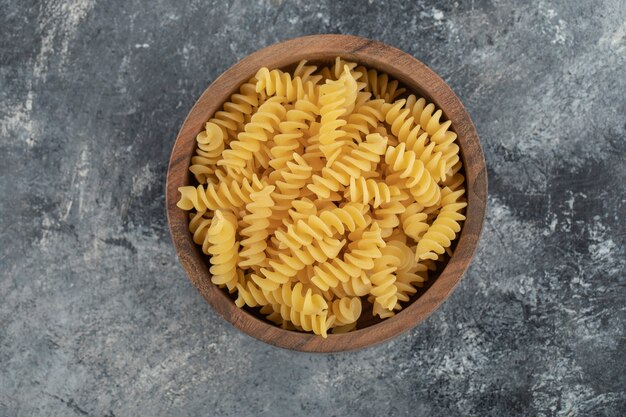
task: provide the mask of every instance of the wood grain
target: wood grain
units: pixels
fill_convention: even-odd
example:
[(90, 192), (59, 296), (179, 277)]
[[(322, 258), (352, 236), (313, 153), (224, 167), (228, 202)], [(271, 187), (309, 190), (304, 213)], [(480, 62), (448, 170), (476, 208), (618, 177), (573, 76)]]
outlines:
[[(181, 263), (193, 284), (212, 307), (229, 322), (242, 331), (258, 339), (279, 347), (310, 352), (334, 352), (358, 349), (388, 340), (412, 328), (432, 314), (450, 294), (462, 278), (471, 261), (478, 243), (485, 214), (487, 190), (487, 181), (484, 157), (477, 133), (469, 116), (461, 102), (444, 81), (417, 59), (389, 45), (359, 37), (343, 35), (315, 35), (290, 40), (267, 47), (250, 55), (233, 66), (213, 82), (201, 96), (189, 113), (180, 130), (172, 151), (167, 175), (166, 194), (166, 209), (173, 242)], [(457, 134), (465, 172), (468, 204), (465, 221), (453, 255), (440, 273), (408, 306), (391, 318), (347, 334), (329, 335), (327, 339), (311, 334), (283, 330), (263, 320), (247, 310), (239, 309), (228, 295), (211, 283), (207, 259), (193, 242), (189, 231), (187, 213), (175, 206), (179, 196), (178, 187), (190, 184), (192, 180), (188, 170), (195, 147), (195, 136), (202, 130), (205, 123), (238, 88), (242, 84), (254, 76), (260, 67), (277, 68), (288, 68), (303, 59), (318, 63), (330, 63), (337, 56), (385, 72), (402, 83), (408, 90), (433, 102), (441, 109)]]

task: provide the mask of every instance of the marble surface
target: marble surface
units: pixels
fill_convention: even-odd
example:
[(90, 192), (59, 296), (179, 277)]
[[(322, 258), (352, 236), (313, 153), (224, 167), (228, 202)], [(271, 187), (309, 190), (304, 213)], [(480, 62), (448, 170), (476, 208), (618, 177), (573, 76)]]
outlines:
[[(158, 416), (430, 415), (624, 416), (626, 409), (625, 153), (626, 149), (626, 4), (622, 1), (379, 1), (191, 1), (83, 0), (61, 1), (0, 0), (0, 416)], [(254, 50), (284, 39), (314, 33), (349, 33), (378, 39), (409, 52), (438, 72), (461, 98), (475, 122), (486, 153), (490, 186), (488, 215), (477, 257), (458, 289), (438, 311), (419, 327), (388, 343), (350, 354), (314, 355), (281, 350), (249, 338), (218, 318), (188, 281), (172, 250), (164, 212), (164, 184), (168, 157), (178, 128), (196, 98), (217, 75)]]

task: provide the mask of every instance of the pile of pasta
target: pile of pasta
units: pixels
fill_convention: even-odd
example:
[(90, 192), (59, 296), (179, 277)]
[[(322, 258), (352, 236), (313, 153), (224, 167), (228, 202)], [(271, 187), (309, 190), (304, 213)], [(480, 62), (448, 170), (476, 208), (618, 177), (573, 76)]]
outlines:
[(189, 227), (194, 241), (210, 259), (211, 281), (234, 295), (236, 306), (257, 308), (272, 322), (289, 330), (311, 331), (326, 338), (329, 331), (340, 333), (355, 329), (362, 310), (384, 319), (393, 316), (437, 268), (436, 262), (445, 260), (464, 220), (464, 182), (456, 136), (435, 105), (408, 93), (386, 74), (337, 58), (332, 66), (319, 68), (302, 61), (292, 72), (263, 68), (237, 91), (206, 124), (206, 129), (197, 135), (197, 147), (189, 168), (199, 185), (180, 187), (179, 208), (189, 211)]

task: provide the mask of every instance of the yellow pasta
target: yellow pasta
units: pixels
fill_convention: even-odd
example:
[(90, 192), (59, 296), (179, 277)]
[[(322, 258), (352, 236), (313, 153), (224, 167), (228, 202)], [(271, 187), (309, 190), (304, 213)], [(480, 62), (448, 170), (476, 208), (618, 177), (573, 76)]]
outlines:
[(420, 240), (422, 235), (428, 230), (429, 226), (427, 221), (428, 215), (423, 212), (424, 207), (417, 203), (412, 203), (406, 207), (406, 210), (401, 215), (402, 228), (405, 235), (417, 242)]
[(354, 112), (347, 117), (347, 123), (343, 128), (347, 136), (358, 143), (362, 141), (362, 138), (373, 132), (385, 119), (386, 113), (385, 101), (381, 99), (375, 100), (368, 100), (361, 105), (357, 105)]
[[(379, 74), (375, 69), (369, 69), (366, 73), (366, 91), (371, 91), (374, 97), (382, 99), (388, 102), (392, 102), (406, 90), (403, 88), (399, 88), (399, 84), (397, 80), (389, 80), (387, 73)], [(357, 70), (364, 72), (365, 68), (357, 67)]]
[(276, 229), (284, 220), (285, 216), (292, 207), (292, 203), (299, 198), (301, 189), (305, 187), (311, 175), (312, 169), (303, 158), (303, 157), (296, 153), (292, 153), (291, 161), (286, 162), (286, 167), (281, 170), (272, 172), (269, 176), (270, 181), (275, 181), (276, 189), (272, 194), (275, 205), (270, 216), (271, 226), (272, 231)]
[(360, 275), (351, 279), (347, 282), (341, 283), (336, 287), (329, 289), (334, 296), (341, 298), (349, 296), (356, 296), (360, 297), (367, 296), (371, 291), (373, 287), (369, 275), (371, 275), (371, 271), (362, 271)]
[(365, 226), (367, 221), (363, 213), (363, 205), (356, 203), (349, 203), (341, 208), (335, 208), (331, 210), (324, 211), (319, 215), (311, 215), (305, 220), (300, 220), (294, 225), (289, 225), (286, 231), (278, 230), (275, 235), (279, 242), (289, 248), (299, 248), (304, 245), (309, 245), (315, 240), (319, 242), (326, 238), (333, 238), (335, 234), (343, 235), (347, 229), (352, 232), (361, 227)]
[(398, 300), (398, 289), (396, 285), (397, 275), (396, 273), (404, 260), (402, 251), (392, 244), (388, 244), (382, 250), (382, 256), (374, 261), (373, 273), (370, 277), (373, 287), (370, 293), (374, 301), (374, 306), (379, 305), (382, 309), (390, 311), (394, 309)]
[(402, 192), (399, 194), (391, 197), (390, 202), (382, 204), (380, 207), (373, 210), (374, 220), (379, 226), (381, 229), (381, 234), (383, 238), (387, 238), (391, 236), (396, 227), (400, 224), (399, 214), (403, 213), (405, 210), (404, 202), (408, 197), (407, 193)]
[(269, 163), (274, 170), (279, 170), (285, 167), (286, 163), (292, 160), (293, 153), (301, 154), (304, 148), (301, 141), (311, 122), (316, 120), (317, 115), (319, 115), (319, 109), (316, 104), (307, 97), (296, 102), (294, 108), (289, 110), (285, 116), (285, 120), (279, 123), (279, 134), (275, 135), (273, 139), (274, 143), (270, 150), (271, 158)]
[(302, 99), (307, 95), (312, 99), (316, 97), (315, 79), (303, 80), (300, 76), (292, 77), (291, 74), (276, 69), (271, 71), (266, 68), (261, 68), (256, 75), (257, 82), (256, 87), (256, 92), (263, 92), (270, 96), (284, 97), (291, 102)]
[(284, 119), (286, 112), (285, 108), (282, 103), (283, 97), (278, 96), (275, 100), (271, 99), (262, 104), (257, 111), (252, 117), (250, 122), (245, 125), (244, 131), (239, 133), (236, 140), (232, 141), (229, 145), (229, 149), (224, 150), (222, 154), (223, 158), (217, 162), (217, 166), (225, 166), (237, 170), (243, 170), (247, 164), (261, 148), (261, 143), (267, 142), (274, 132), (277, 127), (279, 122)]
[(210, 272), (212, 275), (211, 281), (217, 285), (225, 285), (230, 289), (235, 287), (238, 279), (237, 266), (237, 261), (239, 256), (238, 249), (238, 244), (236, 241), (236, 217), (230, 213), (217, 210), (212, 220), (207, 232), (208, 247), (207, 251), (211, 256), (211, 265)]
[(211, 281), (229, 292), (239, 308), (257, 309), (267, 320), (287, 330), (312, 332), (325, 338), (330, 333), (344, 333), (358, 329), (362, 312), (366, 310), (383, 319), (393, 316), (416, 296), (440, 263), (452, 254), (453, 242), (461, 231), (465, 206), (465, 184), (456, 133), (439, 108), (422, 98), (406, 94), (404, 87), (387, 75), (338, 57), (328, 68), (301, 62), (291, 72), (263, 67), (210, 118), (196, 138), (197, 147), (188, 167), (196, 183), (180, 188), (178, 207), (189, 212), (189, 228), (193, 240), (210, 259)]
[(362, 176), (356, 180), (353, 176), (350, 179), (350, 185), (345, 195), (353, 202), (362, 202), (363, 204), (367, 204), (371, 202), (372, 207), (377, 208), (384, 203), (390, 203), (393, 196), (399, 195), (400, 191), (397, 186), (389, 186), (382, 182), (378, 182), (372, 179), (366, 179)]
[(205, 130), (201, 132), (196, 136), (197, 144), (196, 155), (192, 158), (191, 165), (189, 169), (194, 175), (197, 181), (202, 184), (206, 182), (215, 171), (213, 167), (221, 157), (224, 147), (224, 133), (218, 124), (211, 122), (207, 122), (205, 126)]
[(241, 248), (239, 266), (241, 268), (266, 265), (266, 255), (265, 251), (267, 247), (266, 239), (269, 237), (269, 220), (274, 204), (271, 195), (275, 188), (274, 186), (267, 186), (259, 191), (250, 194), (251, 202), (246, 205), (247, 215), (243, 217), (242, 222), (245, 226), (240, 233), (247, 238), (241, 241)]
[(350, 114), (355, 105), (358, 89), (358, 85), (346, 64), (344, 74), (336, 80), (331, 80), (319, 87), (320, 118), (320, 148), (327, 161), (327, 165), (331, 165), (340, 154), (345, 146), (349, 146), (349, 141), (342, 139), (347, 139), (346, 132), (341, 129), (347, 122), (341, 117)]
[(230, 101), (224, 103), (222, 110), (216, 112), (213, 118), (208, 121), (218, 126), (223, 130), (223, 135), (226, 140), (235, 139), (238, 133), (241, 129), (244, 123), (248, 122), (250, 117), (256, 110), (261, 103), (263, 98), (258, 96), (256, 92), (256, 79), (252, 79), (248, 83), (244, 83), (240, 88), (238, 93), (233, 94)]
[(308, 315), (319, 314), (328, 309), (328, 305), (324, 298), (318, 294), (314, 294), (311, 288), (306, 288), (302, 283), (298, 282), (292, 287), (290, 283), (286, 283), (282, 285), (277, 289), (273, 291), (267, 291), (264, 294), (270, 303), (284, 305), (293, 309), (297, 312)]
[(453, 192), (446, 187), (442, 192), (443, 196), (441, 201), (442, 207), (435, 220), (418, 243), (416, 255), (417, 259), (428, 259), (437, 260), (439, 255), (443, 254), (446, 248), (450, 247), (452, 241), (456, 238), (456, 234), (461, 230), (460, 221), (464, 220), (465, 216), (460, 212), (467, 204), (458, 200), (464, 193), (463, 189)]
[(312, 183), (307, 186), (317, 197), (322, 199), (329, 198), (332, 193), (339, 191), (348, 186), (351, 178), (358, 178), (362, 176), (364, 172), (371, 172), (384, 154), (387, 146), (387, 139), (378, 134), (370, 134), (357, 147), (346, 154), (342, 154), (334, 164), (333, 167), (326, 167), (322, 168), (321, 175), (313, 175), (311, 179)]
[(331, 314), (335, 317), (334, 323), (338, 326), (343, 326), (352, 324), (356, 322), (360, 316), (362, 311), (362, 304), (359, 297), (344, 297), (336, 300), (331, 304), (330, 309)]
[(415, 152), (411, 151), (405, 151), (405, 143), (401, 143), (396, 147), (390, 146), (387, 150), (385, 158), (385, 162), (390, 166), (392, 171), (397, 174), (400, 179), (404, 179), (407, 187), (417, 202), (426, 207), (433, 206), (439, 202), (441, 190), (426, 168), (423, 162), (417, 158)]
[(262, 181), (254, 174), (251, 182), (244, 178), (239, 185), (235, 179), (231, 183), (222, 182), (217, 186), (211, 183), (204, 185), (198, 185), (197, 188), (190, 186), (180, 187), (181, 198), (177, 204), (179, 208), (186, 210), (194, 209), (199, 212), (221, 208), (225, 209), (227, 208), (232, 209), (239, 208), (252, 201), (250, 197), (251, 193), (258, 191), (264, 186), (265, 180)]
[(386, 245), (381, 235), (381, 230), (376, 222), (367, 230), (361, 229), (357, 232), (352, 233), (347, 237), (353, 241), (348, 245), (348, 249), (342, 258), (336, 258), (330, 262), (323, 263), (314, 267), (314, 274), (310, 281), (321, 290), (327, 290), (337, 287), (340, 283), (343, 284), (350, 282), (351, 278), (359, 277), (363, 271), (370, 271), (374, 266), (374, 260), (382, 256), (381, 249)]

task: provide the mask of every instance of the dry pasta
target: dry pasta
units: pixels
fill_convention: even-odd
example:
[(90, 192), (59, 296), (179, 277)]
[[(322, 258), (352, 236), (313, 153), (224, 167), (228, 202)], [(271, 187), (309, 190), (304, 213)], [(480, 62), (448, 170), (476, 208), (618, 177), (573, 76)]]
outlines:
[(231, 293), (239, 308), (255, 308), (271, 322), (288, 330), (312, 332), (325, 338), (330, 333), (345, 333), (359, 328), (359, 319), (365, 314), (385, 319), (397, 313), (419, 290), (450, 253), (465, 219), (465, 179), (453, 125), (434, 104), (410, 94), (389, 75), (337, 58), (330, 67), (320, 67), (301, 61), (292, 72), (262, 67), (205, 125), (205, 129), (196, 136), (197, 146), (189, 168), (197, 184), (180, 188), (178, 207), (189, 212), (189, 231), (210, 262), (211, 281)]

